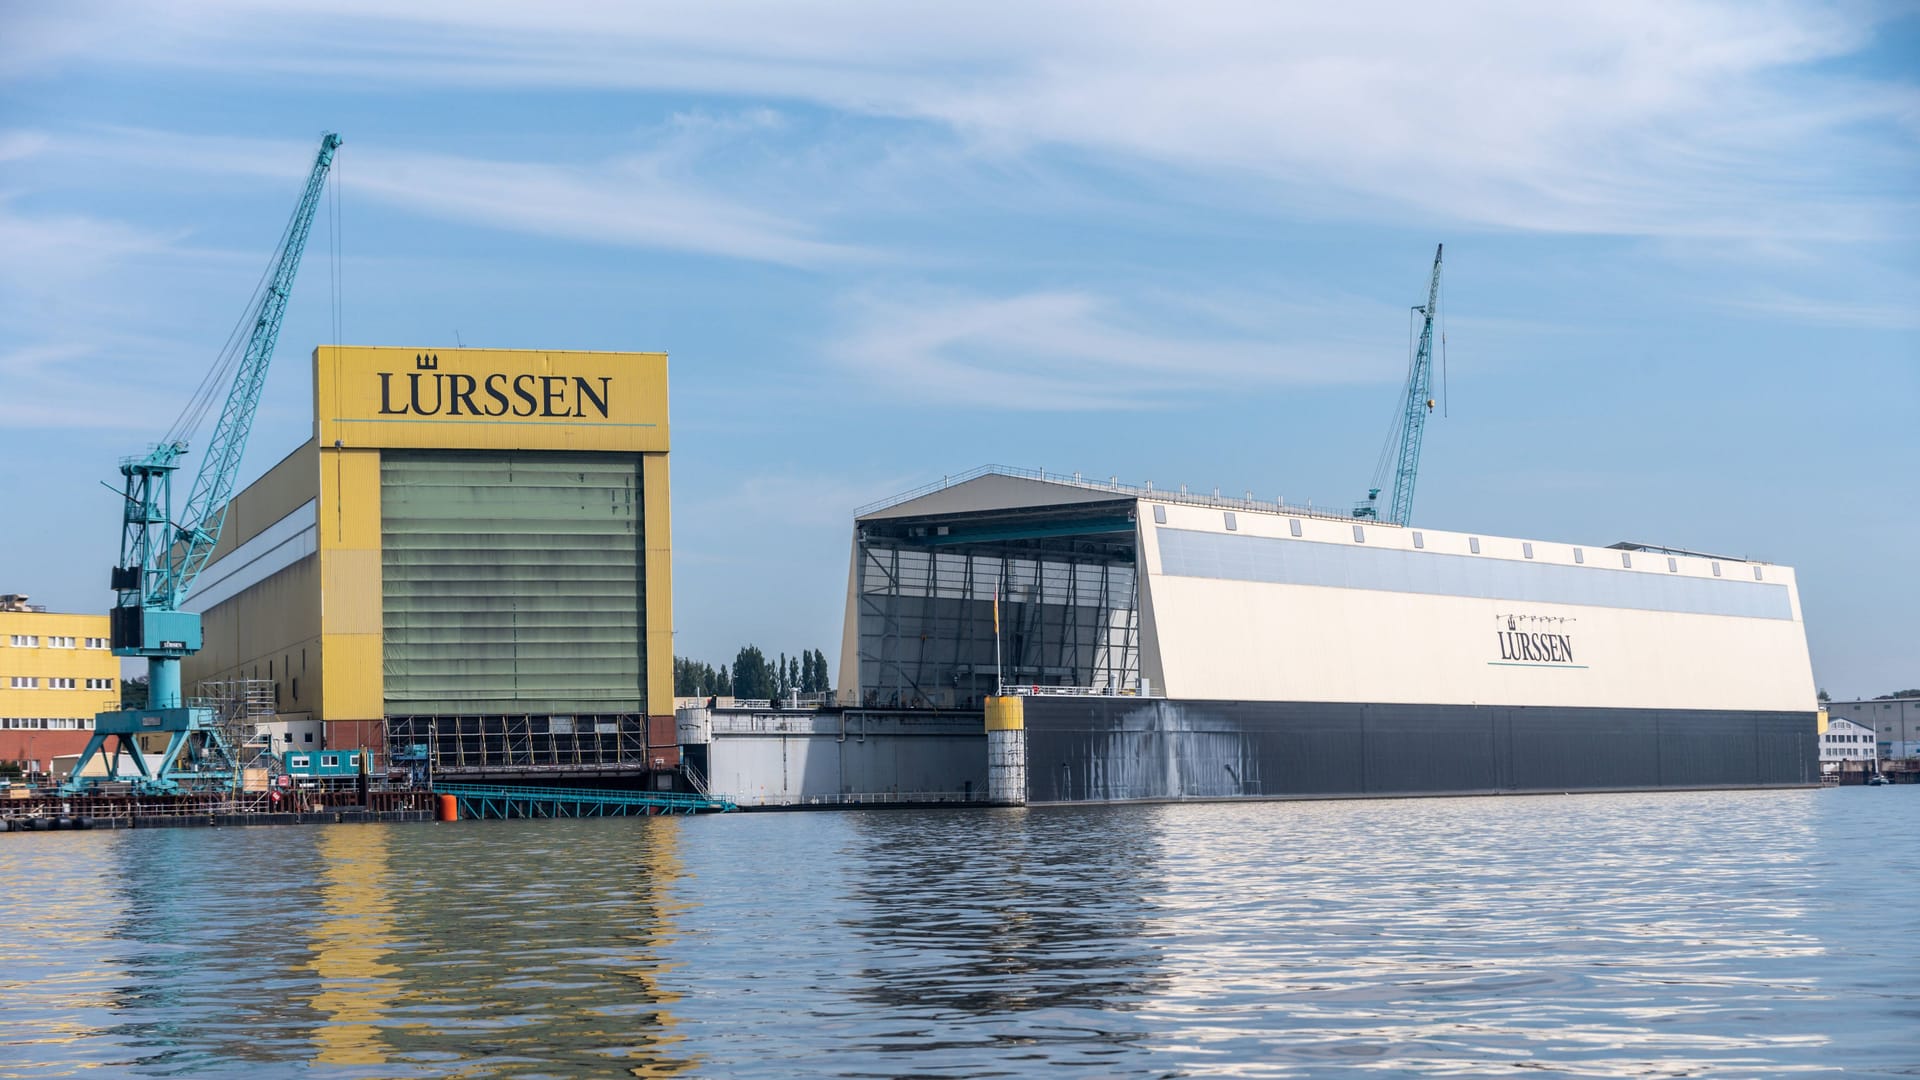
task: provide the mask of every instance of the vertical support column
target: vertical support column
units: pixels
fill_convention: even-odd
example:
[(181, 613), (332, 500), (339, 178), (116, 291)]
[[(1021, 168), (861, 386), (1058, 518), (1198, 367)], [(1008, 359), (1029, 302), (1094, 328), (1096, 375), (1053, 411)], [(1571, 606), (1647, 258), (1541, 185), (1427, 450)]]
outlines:
[(1023, 709), (1024, 699), (1016, 696), (990, 696), (986, 699), (985, 720), (988, 756), (988, 800), (998, 805), (1025, 805), (1027, 801), (1027, 760)]

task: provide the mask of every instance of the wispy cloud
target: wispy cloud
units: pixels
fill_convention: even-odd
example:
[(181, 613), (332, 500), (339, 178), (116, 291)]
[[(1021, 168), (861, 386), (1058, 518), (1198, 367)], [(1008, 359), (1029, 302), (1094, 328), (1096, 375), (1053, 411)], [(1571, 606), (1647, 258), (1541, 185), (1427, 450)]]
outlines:
[[(631, 9), (578, 0), (529, 5), (483, 0), (288, 0), (265, 10), (233, 0), (193, 0), (161, 11), (110, 3), (34, 24), (48, 51), (79, 60), (382, 85), (590, 87), (677, 91), (823, 105), (842, 112), (917, 121), (964, 138), (977, 154), (1004, 157), (1059, 146), (1129, 164), (1252, 179), (1299, 205), (1397, 207), (1405, 215), (1537, 231), (1678, 236), (1872, 237), (1897, 217), (1911, 229), (1916, 154), (1909, 138), (1890, 149), (1886, 131), (1911, 131), (1920, 102), (1914, 83), (1864, 80), (1825, 66), (1870, 42), (1878, 15), (1867, 6), (1756, 5), (1703, 0), (1625, 0), (1545, 6), (1496, 2), (1416, 6), (1381, 1), (1311, 6), (1224, 2), (1161, 6), (1001, 0), (939, 9), (850, 2), (806, 6), (756, 1)], [(522, 191), (607, 201), (600, 185), (509, 170), (453, 204), (495, 206)], [(725, 223), (716, 242), (729, 247), (771, 231), (781, 261), (820, 256), (806, 241), (754, 220)], [(530, 227), (583, 228), (571, 219), (506, 215)], [(651, 232), (661, 223), (627, 213), (628, 230)], [(89, 41), (74, 22), (115, 27)]]
[[(725, 121), (680, 117), (666, 146), (578, 165), (405, 152), (350, 139), (339, 161), (352, 198), (367, 198), (428, 217), (590, 244), (672, 250), (799, 266), (878, 261), (875, 253), (824, 238), (808, 222), (723, 194), (721, 186), (697, 175), (690, 159), (702, 135), (725, 129)], [(141, 164), (146, 168), (208, 176), (295, 180), (309, 168), (313, 146), (297, 142), (120, 129), (62, 137), (46, 148), (46, 155), (76, 162)]]
[(866, 292), (849, 301), (846, 331), (829, 349), (830, 357), (858, 372), (866, 382), (899, 397), (1031, 411), (1076, 411), (1157, 408), (1185, 404), (1200, 396), (1259, 385), (1372, 381), (1392, 376), (1396, 359), (1360, 339), (1281, 344), (1284, 334), (1267, 319), (1265, 336), (1255, 334), (1246, 309), (1196, 325), (1192, 317), (1167, 319), (1170, 304), (1161, 296), (1157, 318), (1143, 310), (1143, 298), (1122, 299), (1084, 291), (1062, 290), (995, 296), (933, 292)]

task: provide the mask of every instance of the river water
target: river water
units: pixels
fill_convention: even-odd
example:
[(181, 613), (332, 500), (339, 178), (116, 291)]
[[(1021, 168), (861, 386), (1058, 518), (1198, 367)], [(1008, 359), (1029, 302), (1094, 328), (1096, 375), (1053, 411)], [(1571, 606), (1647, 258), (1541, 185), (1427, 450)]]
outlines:
[(1311, 1076), (1353, 1070), (1375, 1076), (1548, 1075), (1601, 1076), (1920, 1075), (1920, 787), (1810, 791), (732, 815), (716, 817), (0, 835), (0, 1076), (417, 1077)]

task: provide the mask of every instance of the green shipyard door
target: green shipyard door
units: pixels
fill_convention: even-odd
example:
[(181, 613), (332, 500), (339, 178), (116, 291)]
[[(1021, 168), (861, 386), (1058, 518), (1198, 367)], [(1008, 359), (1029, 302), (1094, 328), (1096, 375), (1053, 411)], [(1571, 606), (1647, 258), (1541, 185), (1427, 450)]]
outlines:
[(388, 451), (381, 463), (385, 705), (387, 716), (552, 716), (584, 714), (644, 714), (645, 657), (642, 488), (639, 455), (544, 452)]

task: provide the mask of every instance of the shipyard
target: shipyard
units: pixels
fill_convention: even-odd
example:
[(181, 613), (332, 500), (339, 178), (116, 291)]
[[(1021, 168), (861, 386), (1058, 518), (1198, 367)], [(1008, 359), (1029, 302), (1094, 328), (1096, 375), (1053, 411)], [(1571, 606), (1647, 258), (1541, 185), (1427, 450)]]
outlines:
[(1893, 4), (1425, 5), (961, 5), (304, 4), (97, 0), (0, 14), (0, 1025), (0, 1077), (630, 1078), (1314, 1077), (1916, 1075), (1910, 918), (1920, 811), (1920, 503), (1909, 496), (1920, 451), (1918, 12)]
[[(1438, 247), (1379, 483), (1354, 508), (1337, 511), (989, 465), (855, 511), (836, 692), (754, 702), (675, 696), (668, 360), (664, 353), (322, 345), (312, 350), (312, 434), (247, 487), (232, 490), (257, 382), (271, 359), (277, 296), (256, 299), (255, 329), (221, 413), (222, 423), (180, 527), (170, 487), (185, 441), (124, 461), (127, 538), (111, 579), (120, 599), (87, 644), (150, 659), (149, 703), (74, 717), (48, 748), (78, 749), (59, 784), (0, 817), (29, 827), (298, 821), (563, 816), (875, 805), (993, 805), (1818, 786), (1825, 713), (1818, 706), (1795, 576), (1787, 566), (1627, 542), (1594, 547), (1413, 528), (1410, 515), (1433, 391), (1444, 247)], [(339, 137), (327, 135), (271, 276), (291, 282)]]

